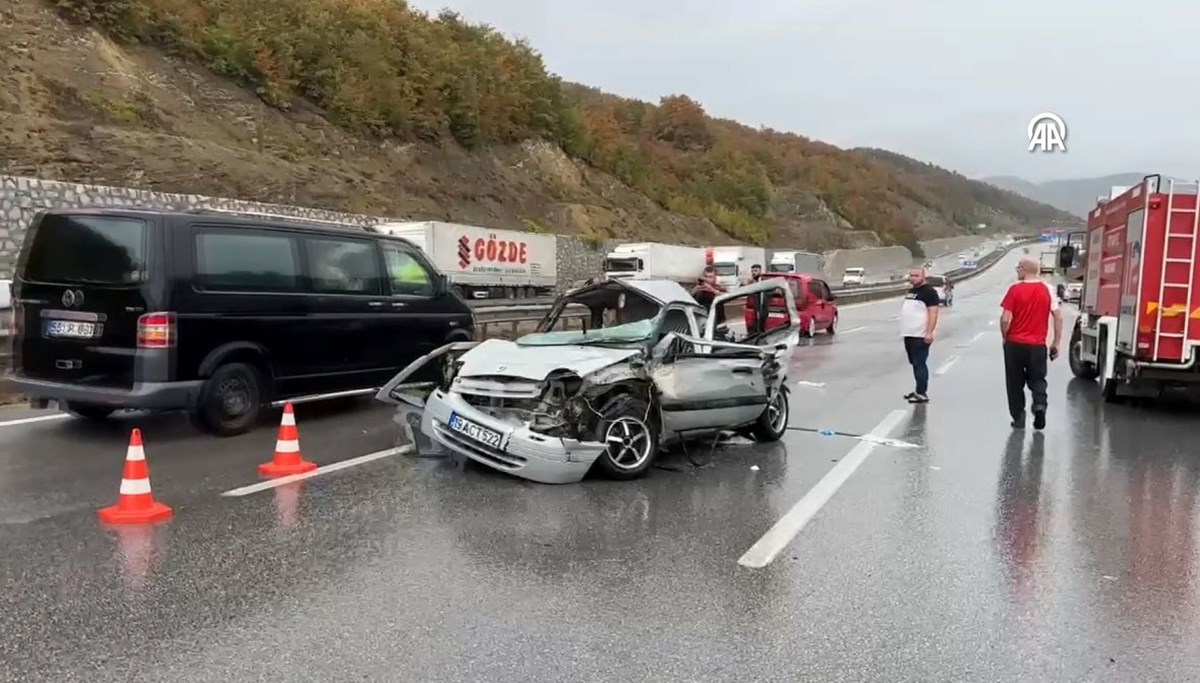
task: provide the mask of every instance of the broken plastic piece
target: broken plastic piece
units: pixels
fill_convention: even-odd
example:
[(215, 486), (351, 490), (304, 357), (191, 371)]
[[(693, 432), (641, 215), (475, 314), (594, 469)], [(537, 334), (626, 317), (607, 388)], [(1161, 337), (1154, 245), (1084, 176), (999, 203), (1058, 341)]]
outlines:
[(827, 428), (819, 429), (818, 433), (823, 436), (833, 436), (836, 434), (835, 430)]

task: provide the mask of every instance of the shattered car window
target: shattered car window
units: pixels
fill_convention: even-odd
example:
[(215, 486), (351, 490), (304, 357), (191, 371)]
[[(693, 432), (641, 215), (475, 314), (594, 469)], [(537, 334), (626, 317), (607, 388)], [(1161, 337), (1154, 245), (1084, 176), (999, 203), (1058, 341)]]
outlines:
[(516, 343), (523, 346), (545, 346), (599, 343), (634, 343), (647, 340), (655, 330), (657, 324), (653, 318), (626, 324), (588, 330), (566, 330), (527, 334), (518, 339)]

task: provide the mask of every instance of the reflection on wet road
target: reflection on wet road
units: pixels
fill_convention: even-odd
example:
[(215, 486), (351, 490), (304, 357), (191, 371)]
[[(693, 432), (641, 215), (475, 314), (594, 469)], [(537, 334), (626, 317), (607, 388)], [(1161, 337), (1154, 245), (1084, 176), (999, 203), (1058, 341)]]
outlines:
[[(931, 404), (912, 408), (900, 399), (913, 383), (896, 334), (897, 301), (844, 308), (837, 337), (817, 336), (795, 360), (792, 424), (803, 428), (776, 444), (737, 443), (664, 458), (646, 480), (624, 483), (595, 480), (559, 487), (532, 484), (473, 467), (458, 471), (435, 459), (385, 456), (310, 479), (231, 498), (220, 493), (256, 482), (255, 466), (272, 455), (275, 424), (230, 440), (198, 436), (178, 417), (139, 418), (101, 427), (61, 419), (2, 425), (38, 414), (14, 410), (0, 417), (0, 540), (3, 544), (0, 673), (5, 680), (174, 681), (213, 680), (763, 681), (1200, 680), (1200, 607), (1197, 603), (1196, 493), (1200, 478), (1193, 406), (1102, 406), (1093, 384), (1072, 381), (1064, 360), (1052, 364), (1050, 424), (1043, 434), (1008, 428), (996, 326), (997, 303), (1013, 269), (1006, 264), (958, 287), (932, 352)], [(325, 465), (392, 448), (396, 442), (388, 411), (364, 401), (300, 411), (298, 418), (305, 458)], [(114, 499), (130, 425), (142, 426), (155, 494), (175, 508), (175, 520), (155, 529), (104, 530), (94, 512)], [(762, 569), (741, 567), (736, 560), (833, 475), (861, 441), (833, 433), (868, 434), (896, 410), (903, 410), (889, 436), (919, 445), (909, 450), (876, 445)]]

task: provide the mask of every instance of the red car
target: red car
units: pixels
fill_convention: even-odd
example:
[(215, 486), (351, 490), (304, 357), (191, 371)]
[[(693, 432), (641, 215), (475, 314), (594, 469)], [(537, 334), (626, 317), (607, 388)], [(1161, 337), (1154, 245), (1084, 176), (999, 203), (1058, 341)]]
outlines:
[[(812, 336), (818, 331), (824, 330), (830, 334), (834, 334), (838, 318), (836, 299), (825, 281), (816, 275), (788, 273), (764, 274), (764, 278), (783, 278), (787, 280), (794, 296), (799, 317), (798, 323), (801, 333), (805, 336)], [(768, 312), (765, 329), (771, 329), (786, 323), (787, 316), (784, 312), (784, 303), (781, 297), (775, 297), (768, 304)], [(753, 296), (745, 308), (744, 321), (748, 330), (752, 330), (758, 314)]]

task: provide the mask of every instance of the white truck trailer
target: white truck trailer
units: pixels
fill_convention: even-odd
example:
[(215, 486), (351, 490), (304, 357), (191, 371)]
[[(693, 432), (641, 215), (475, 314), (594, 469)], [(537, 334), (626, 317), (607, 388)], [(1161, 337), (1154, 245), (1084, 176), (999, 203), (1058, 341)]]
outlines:
[(553, 235), (545, 235), (513, 230), (501, 230), (469, 225), (432, 221), (385, 223), (373, 226), (378, 232), (405, 238), (420, 248), (440, 271), (446, 274), (453, 288), (460, 296), (470, 299), (520, 299), (553, 295), (557, 282), (557, 238)]
[(609, 278), (662, 279), (672, 280), (687, 286), (694, 285), (701, 276), (706, 265), (707, 253), (705, 248), (655, 243), (628, 243), (617, 245), (607, 256), (605, 262), (605, 276)]
[(728, 288), (736, 287), (749, 280), (751, 267), (756, 264), (766, 270), (767, 262), (767, 253), (765, 248), (740, 245), (708, 247), (706, 251), (706, 258), (708, 265), (712, 265), (716, 271), (718, 283)]
[(781, 273), (804, 273), (821, 274), (821, 268), (820, 256), (812, 252), (791, 250), (793, 251), (776, 251), (772, 256), (767, 268), (768, 272)]

